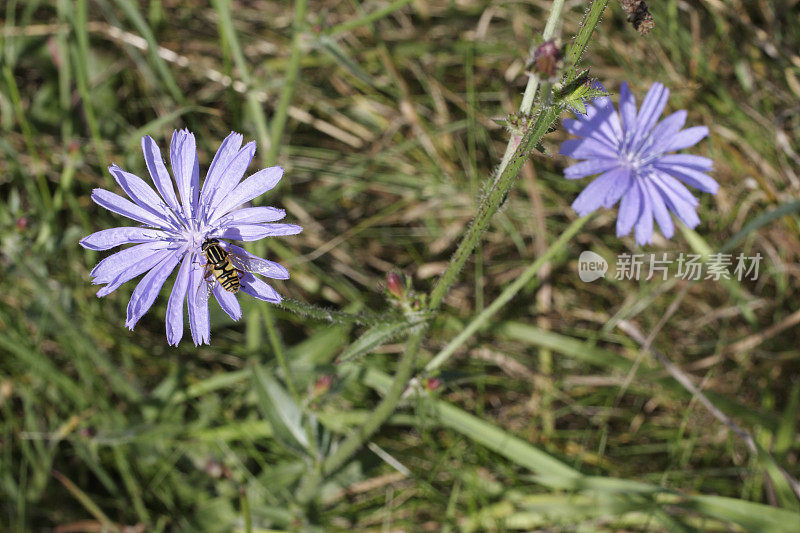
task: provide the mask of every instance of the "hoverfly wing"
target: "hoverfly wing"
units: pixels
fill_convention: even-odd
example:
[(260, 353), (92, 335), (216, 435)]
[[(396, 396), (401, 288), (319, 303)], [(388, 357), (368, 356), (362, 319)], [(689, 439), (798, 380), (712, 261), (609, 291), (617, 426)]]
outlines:
[(245, 256), (229, 251), (229, 258), (234, 267), (239, 271), (262, 275), (276, 279), (283, 279), (288, 278), (288, 272), (276, 263), (253, 256)]
[(208, 265), (206, 265), (203, 272), (203, 276), (197, 288), (195, 295), (195, 300), (198, 304), (205, 305), (210, 298), (210, 295), (213, 289), (213, 284), (217, 281), (214, 279), (209, 279), (209, 275), (211, 274), (211, 270)]
[(203, 279), (197, 288), (195, 299), (198, 305), (205, 305), (209, 301), (213, 288), (215, 281)]

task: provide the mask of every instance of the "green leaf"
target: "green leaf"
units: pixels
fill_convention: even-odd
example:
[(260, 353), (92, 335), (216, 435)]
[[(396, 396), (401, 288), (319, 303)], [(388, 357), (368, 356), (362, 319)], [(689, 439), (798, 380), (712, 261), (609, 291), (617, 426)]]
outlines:
[(311, 448), (308, 436), (303, 425), (303, 414), (301, 408), (294, 401), (285, 389), (266, 371), (257, 362), (252, 365), (253, 385), (259, 400), (259, 407), (263, 415), (268, 419), (277, 438), (292, 449), (303, 452), (309, 452)]
[(774, 449), (776, 456), (780, 457), (788, 453), (791, 448), (797, 434), (798, 412), (800, 412), (800, 381), (796, 381), (792, 387), (784, 412), (775, 437)]
[(731, 251), (742, 242), (743, 242), (750, 233), (781, 217), (795, 213), (800, 211), (800, 201), (794, 201), (785, 203), (771, 211), (761, 214), (749, 222), (738, 232), (727, 241), (719, 250), (722, 253), (727, 253)]
[(337, 360), (338, 363), (344, 363), (362, 355), (392, 339), (402, 335), (404, 336), (410, 334), (415, 327), (424, 323), (425, 318), (416, 318), (410, 320), (381, 324), (371, 327), (360, 336), (357, 340), (344, 350)]

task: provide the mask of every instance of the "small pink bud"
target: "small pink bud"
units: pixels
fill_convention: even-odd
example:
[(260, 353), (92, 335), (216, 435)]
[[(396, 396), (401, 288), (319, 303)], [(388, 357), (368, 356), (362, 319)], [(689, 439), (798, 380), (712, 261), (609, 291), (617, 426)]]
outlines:
[(562, 55), (560, 50), (552, 39), (543, 43), (536, 48), (533, 59), (533, 69), (546, 79), (552, 79), (557, 75), (562, 63)]
[(433, 391), (437, 389), (441, 386), (441, 380), (437, 378), (429, 378), (424, 381), (424, 385), (427, 391)]
[(390, 272), (392, 273), (387, 274), (387, 285), (389, 292), (393, 295), (398, 298), (403, 298), (404, 292), (404, 286), (403, 281), (400, 275), (394, 272)]
[(15, 227), (18, 231), (22, 231), (28, 228), (28, 222), (29, 224), (28, 218), (23, 216), (23, 217), (18, 218), (15, 223)]
[(314, 386), (312, 394), (313, 397), (317, 397), (321, 395), (326, 393), (330, 389), (333, 379), (331, 375), (326, 374), (318, 378)]

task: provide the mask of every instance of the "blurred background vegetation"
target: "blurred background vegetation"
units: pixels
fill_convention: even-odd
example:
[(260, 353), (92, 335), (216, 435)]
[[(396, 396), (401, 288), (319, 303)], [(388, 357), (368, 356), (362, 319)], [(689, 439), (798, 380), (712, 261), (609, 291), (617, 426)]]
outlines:
[[(287, 221), (305, 226), (302, 235), (269, 241), (267, 255), (290, 268), (292, 279), (274, 284), (284, 297), (351, 312), (386, 310), (385, 274), (401, 270), (423, 294), (442, 271), (472, 215), (481, 186), (498, 163), (509, 134), (492, 120), (517, 110), (526, 81), (525, 63), (543, 28), (550, 1), (400, 0), (283, 2), (262, 0), (0, 0), (0, 521), (0, 528), (16, 531), (213, 531), (323, 528), (329, 530), (789, 530), (800, 526), (798, 499), (776, 465), (798, 478), (800, 380), (798, 191), (800, 187), (800, 6), (797, 1), (708, 0), (651, 2), (656, 29), (640, 37), (613, 0), (582, 61), (612, 93), (626, 80), (640, 98), (655, 80), (672, 89), (668, 110), (689, 109), (688, 125), (707, 124), (712, 135), (692, 151), (715, 159), (719, 195), (701, 197), (701, 226), (645, 248), (645, 253), (720, 249), (738, 233), (732, 252), (764, 256), (757, 282), (578, 280), (576, 258), (587, 248), (609, 258), (636, 250), (632, 237), (614, 237), (615, 210), (602, 212), (494, 320), (459, 349), (435, 380), (419, 381), (422, 393), (405, 404), (344, 469), (327, 481), (313, 506), (300, 506), (293, 493), (309, 462), (282, 439), (251, 370), (256, 362), (274, 384), (282, 381), (274, 350), (285, 350), (306, 412), (320, 420), (321, 441), (333, 446), (376, 406), (404, 340), (395, 337), (348, 364), (333, 362), (365, 329), (357, 324), (324, 321), (249, 302), (238, 324), (213, 307), (211, 346), (169, 348), (164, 337), (164, 295), (131, 333), (122, 326), (133, 282), (99, 300), (87, 274), (103, 255), (79, 248), (79, 237), (122, 221), (89, 201), (92, 187), (116, 188), (106, 168), (111, 162), (146, 177), (138, 141), (149, 133), (166, 149), (171, 130), (187, 126), (197, 135), (202, 169), (231, 129), (259, 142), (252, 171), (276, 162), (286, 168), (283, 185), (263, 201), (287, 209)], [(422, 366), (530, 264), (576, 216), (568, 206), (583, 185), (562, 179), (567, 160), (555, 154), (566, 135), (559, 129), (545, 137), (546, 154), (535, 154), (446, 303), (423, 348)], [(755, 439), (757, 454), (679, 385), (618, 324), (631, 322)], [(560, 35), (566, 43), (575, 33), (587, 2), (567, 1)], [(575, 487), (546, 469), (550, 457), (587, 476)]]

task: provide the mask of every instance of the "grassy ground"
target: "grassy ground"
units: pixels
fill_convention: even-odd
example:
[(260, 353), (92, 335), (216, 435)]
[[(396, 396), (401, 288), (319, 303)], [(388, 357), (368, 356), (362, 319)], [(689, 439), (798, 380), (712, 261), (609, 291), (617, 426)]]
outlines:
[[(211, 346), (169, 348), (164, 337), (164, 295), (131, 333), (123, 325), (132, 283), (99, 300), (87, 273), (103, 255), (79, 248), (78, 238), (122, 221), (90, 202), (92, 187), (117, 188), (104, 168), (112, 162), (145, 176), (138, 139), (149, 133), (165, 148), (172, 130), (186, 126), (197, 134), (202, 169), (231, 129), (259, 142), (254, 170), (276, 161), (287, 169), (283, 185), (266, 199), (306, 229), (297, 237), (273, 239), (264, 252), (291, 268), (292, 279), (275, 285), (286, 298), (348, 312), (386, 311), (385, 276), (394, 269), (408, 275), (419, 294), (430, 290), (474, 213), (479, 190), (501, 158), (508, 134), (491, 120), (517, 110), (526, 81), (524, 60), (542, 30), (550, 2), (423, 1), (311, 2), (298, 24), (286, 2), (140, 0), (2, 1), (0, 62), (0, 528), (14, 530), (98, 531), (102, 526), (139, 531), (305, 530), (314, 525), (330, 530), (789, 530), (800, 521), (800, 504), (779, 469), (800, 477), (798, 348), (800, 100), (800, 6), (797, 1), (651, 2), (657, 28), (644, 38), (628, 25), (618, 3), (612, 1), (582, 61), (614, 93), (626, 79), (640, 98), (652, 82), (664, 82), (672, 91), (668, 110), (689, 109), (688, 125), (707, 124), (712, 135), (691, 152), (714, 158), (720, 194), (701, 196), (701, 226), (645, 248), (644, 253), (719, 250), (743, 229), (730, 251), (764, 257), (757, 282), (578, 280), (577, 256), (588, 248), (608, 258), (636, 250), (632, 237), (614, 237), (615, 210), (600, 212), (548, 265), (542, 274), (455, 352), (432, 385), (409, 398), (347, 466), (325, 481), (314, 505), (300, 505), (294, 494), (310, 463), (275, 425), (264, 384), (286, 379), (275, 361), (276, 348), (287, 355), (305, 413), (317, 416), (321, 456), (372, 413), (388, 383), (405, 338), (397, 335), (350, 363), (334, 364), (336, 357), (367, 328), (346, 321), (332, 322), (248, 302), (240, 324), (213, 308)], [(500, 294), (576, 217), (569, 205), (583, 185), (562, 178), (567, 159), (555, 155), (566, 134), (560, 128), (545, 137), (546, 155), (536, 152), (453, 290), (423, 345), (420, 369)], [(630, 332), (631, 323), (754, 439), (756, 452), (681, 386)], [(567, 43), (577, 30), (585, 2), (568, 1), (560, 34)]]

